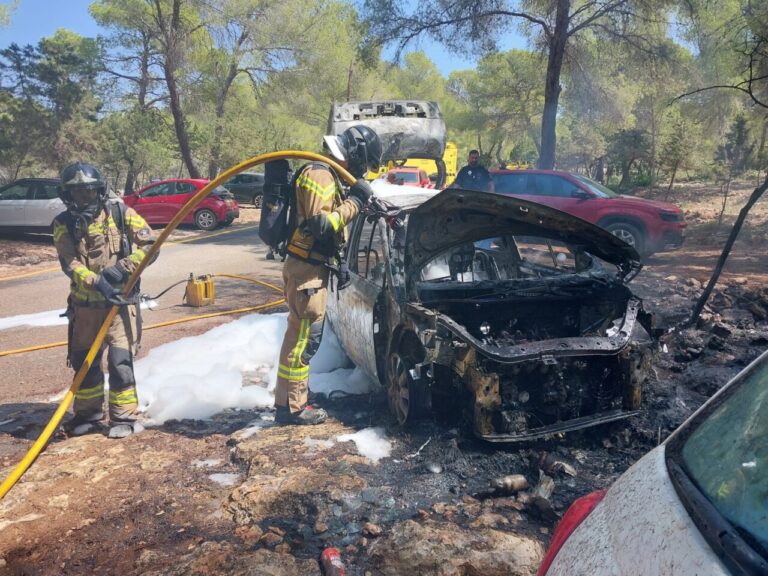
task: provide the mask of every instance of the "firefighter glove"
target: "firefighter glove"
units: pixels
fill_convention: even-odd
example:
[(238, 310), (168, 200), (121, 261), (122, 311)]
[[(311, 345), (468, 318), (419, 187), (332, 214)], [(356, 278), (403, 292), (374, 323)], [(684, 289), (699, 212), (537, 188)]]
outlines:
[(94, 288), (99, 291), (110, 304), (117, 305), (124, 305), (129, 304), (123, 298), (119, 290), (113, 287), (107, 279), (101, 274), (99, 274), (94, 285)]
[(124, 282), (129, 277), (129, 273), (119, 262), (118, 264), (104, 268), (100, 274), (111, 284), (119, 284)]
[(338, 222), (340, 219), (336, 213), (325, 213), (323, 212), (306, 219), (302, 225), (302, 228), (310, 233), (314, 238), (319, 239), (330, 237), (334, 234), (339, 225), (334, 226), (334, 221)]
[(347, 262), (343, 259), (340, 263), (338, 271), (338, 290), (341, 290), (347, 287), (351, 282), (351, 277)]
[(350, 195), (360, 200), (363, 205), (367, 204), (373, 193), (373, 191), (369, 183), (364, 178), (360, 178), (350, 187), (349, 192)]

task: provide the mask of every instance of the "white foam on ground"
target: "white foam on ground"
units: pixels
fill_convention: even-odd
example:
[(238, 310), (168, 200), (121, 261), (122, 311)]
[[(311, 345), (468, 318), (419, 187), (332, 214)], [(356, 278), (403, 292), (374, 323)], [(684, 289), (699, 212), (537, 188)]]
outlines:
[(390, 457), (392, 448), (392, 443), (387, 439), (383, 428), (379, 427), (362, 429), (354, 434), (347, 434), (338, 436), (337, 441), (342, 442), (351, 441), (355, 442), (359, 454), (376, 463), (383, 458)]
[(214, 467), (220, 465), (223, 461), (220, 459), (208, 459), (204, 460), (196, 460), (192, 461), (192, 465), (199, 468), (202, 467)]
[(223, 486), (231, 486), (237, 483), (240, 478), (240, 475), (235, 473), (216, 473), (208, 475), (211, 480)]
[[(223, 410), (233, 408), (248, 409), (273, 405), (279, 352), (286, 326), (286, 314), (259, 315), (253, 314), (220, 326), (198, 336), (184, 338), (158, 347), (136, 362), (135, 369), (140, 406), (147, 416), (149, 425), (161, 424), (170, 419), (206, 419)], [(320, 348), (311, 363), (311, 386), (313, 391), (329, 393), (335, 390), (358, 394), (370, 392), (375, 386), (361, 371), (346, 368), (351, 364), (343, 353), (333, 332), (327, 326)], [(267, 386), (243, 386), (243, 372), (267, 371)]]
[[(65, 325), (68, 321), (66, 317), (61, 317), (61, 314), (65, 313), (66, 309), (53, 310), (36, 313), (19, 315), (8, 317), (0, 318), (0, 330), (4, 330), (21, 326), (26, 326), (41, 327), (48, 326)], [(144, 301), (141, 305), (142, 309), (152, 309), (157, 307), (157, 302), (153, 300), (149, 301)]]

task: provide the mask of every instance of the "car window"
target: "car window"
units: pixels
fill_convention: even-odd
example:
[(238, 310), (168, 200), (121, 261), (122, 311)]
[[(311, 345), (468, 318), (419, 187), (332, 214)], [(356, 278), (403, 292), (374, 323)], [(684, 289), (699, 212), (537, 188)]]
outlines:
[(172, 195), (180, 194), (184, 194), (193, 192), (197, 190), (197, 188), (194, 184), (186, 182), (176, 182), (169, 185), (169, 191), (166, 193)]
[(767, 515), (768, 477), (768, 362), (763, 362), (750, 372), (734, 391), (710, 412), (704, 412), (699, 421), (693, 420), (693, 429), (685, 439), (681, 452), (685, 467), (691, 478), (717, 510), (736, 527), (749, 543), (768, 551), (768, 519)]
[(526, 194), (527, 182), (528, 179), (527, 174), (495, 174), (493, 178), (496, 193), (509, 194)]
[(143, 197), (154, 197), (166, 195), (168, 186), (167, 184), (160, 184), (151, 187), (142, 192), (141, 195)]
[(419, 182), (418, 174), (414, 172), (396, 172), (396, 177), (404, 182)]
[(34, 198), (39, 200), (42, 199), (53, 199), (58, 197), (58, 189), (57, 185), (51, 184), (38, 184), (34, 190)]
[(524, 262), (532, 264), (538, 267), (574, 271), (576, 268), (576, 259), (575, 255), (568, 246), (561, 242), (535, 237), (516, 237), (515, 240), (521, 257)]
[(559, 176), (544, 174), (531, 174), (529, 177), (528, 189), (531, 190), (533, 195), (551, 196), (558, 197), (571, 197), (573, 192), (577, 187), (567, 180)]
[(27, 199), (28, 189), (26, 185), (17, 184), (10, 187), (0, 192), (0, 200), (22, 200)]
[(594, 194), (598, 197), (605, 198), (614, 198), (619, 196), (619, 195), (607, 187), (588, 178), (577, 174), (571, 174), (575, 178), (586, 187)]
[(382, 219), (378, 219), (371, 222), (367, 220), (364, 222), (357, 247), (357, 256), (355, 269), (359, 275), (374, 282), (382, 281), (384, 272), (386, 254), (385, 249), (386, 239), (383, 232), (384, 227)]
[(449, 281), (465, 283), (489, 280), (499, 281), (521, 278), (554, 276), (573, 273), (591, 266), (594, 261), (584, 253), (575, 252), (565, 244), (540, 237), (521, 237), (503, 236), (488, 238), (451, 248), (441, 253), (426, 264), (421, 271), (421, 280), (427, 282), (445, 282)]

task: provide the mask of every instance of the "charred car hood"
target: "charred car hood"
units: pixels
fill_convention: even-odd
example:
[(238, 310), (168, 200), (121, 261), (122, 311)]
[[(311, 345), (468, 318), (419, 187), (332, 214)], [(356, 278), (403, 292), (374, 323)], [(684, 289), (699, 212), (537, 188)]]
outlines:
[(562, 242), (574, 246), (618, 267), (622, 278), (641, 267), (639, 255), (635, 249), (602, 228), (558, 210), (509, 196), (493, 193), (455, 189), (447, 189), (423, 203), (410, 213), (407, 230), (405, 253), (405, 270), (407, 278), (415, 278), (424, 265), (442, 251), (466, 243), (501, 235), (536, 236)]

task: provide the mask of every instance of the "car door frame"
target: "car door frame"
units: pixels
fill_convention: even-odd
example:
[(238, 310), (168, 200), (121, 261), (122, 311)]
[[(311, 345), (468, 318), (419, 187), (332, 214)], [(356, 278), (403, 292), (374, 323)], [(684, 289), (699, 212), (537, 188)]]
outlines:
[[(368, 277), (369, 265), (362, 275), (357, 268), (357, 258), (366, 228), (366, 218), (362, 217), (356, 219), (352, 226), (350, 237), (345, 253), (350, 269), (350, 284), (342, 290), (338, 290), (338, 285), (335, 281), (329, 293), (334, 314), (332, 324), (336, 335), (350, 359), (371, 378), (383, 383), (383, 376), (378, 358), (381, 352), (381, 336), (386, 333), (386, 327), (382, 325), (382, 305), (385, 288), (389, 281), (389, 268), (386, 264), (389, 260), (389, 238), (385, 232), (386, 224), (383, 219), (377, 219), (375, 227), (369, 229), (371, 233), (367, 240), (369, 250), (374, 231), (380, 234), (382, 252), (380, 256), (381, 274), (376, 278)], [(366, 258), (370, 261), (370, 250)]]
[(3, 187), (0, 192), (4, 192), (14, 186), (19, 186), (25, 188), (25, 194), (23, 198), (13, 199), (0, 199), (0, 228), (21, 228), (25, 227), (25, 216), (27, 205), (30, 200), (32, 193), (34, 183), (27, 180), (20, 180), (11, 183)]

